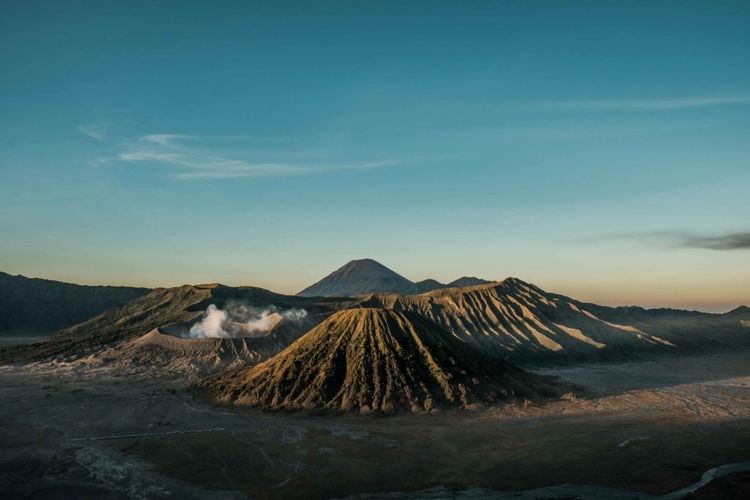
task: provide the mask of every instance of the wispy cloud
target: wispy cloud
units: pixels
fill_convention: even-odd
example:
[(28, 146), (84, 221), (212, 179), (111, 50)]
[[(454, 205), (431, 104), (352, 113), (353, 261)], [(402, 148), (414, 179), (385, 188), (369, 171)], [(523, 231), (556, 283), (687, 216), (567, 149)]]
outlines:
[(182, 172), (175, 176), (180, 179), (221, 179), (251, 177), (278, 177), (321, 174), (336, 171), (345, 171), (366, 170), (397, 166), (401, 162), (394, 160), (389, 160), (321, 165), (309, 165), (274, 163), (263, 163), (253, 164), (230, 160), (222, 160), (217, 168), (215, 167), (208, 170), (199, 170), (192, 172)]
[(670, 248), (692, 248), (714, 250), (718, 251), (737, 250), (745, 250), (750, 249), (750, 232), (736, 232), (717, 235), (703, 235), (671, 231), (662, 231), (658, 232), (635, 233), (618, 236), (623, 237), (651, 245)]
[(600, 100), (580, 100), (543, 102), (535, 103), (534, 107), (541, 109), (566, 111), (589, 110), (651, 111), (687, 109), (712, 106), (737, 105), (750, 104), (750, 92), (736, 94), (720, 94), (665, 98), (620, 99)]
[(142, 142), (147, 142), (155, 144), (162, 146), (167, 146), (179, 140), (184, 139), (189, 139), (193, 136), (178, 134), (151, 134), (141, 137)]
[(95, 140), (99, 141), (103, 141), (106, 137), (109, 130), (111, 128), (111, 124), (107, 123), (93, 123), (95, 124), (79, 125), (77, 128), (78, 131), (87, 136)]
[(257, 161), (224, 153), (221, 147), (208, 138), (179, 134), (149, 134), (133, 139), (123, 140), (114, 155), (93, 160), (92, 165), (97, 166), (114, 163), (140, 163), (168, 167), (172, 170), (169, 175), (177, 179), (217, 179), (279, 177), (320, 174), (325, 172), (365, 170), (397, 166), (401, 162), (394, 159), (384, 159), (372, 161), (338, 162), (319, 162), (311, 160), (296, 163)]

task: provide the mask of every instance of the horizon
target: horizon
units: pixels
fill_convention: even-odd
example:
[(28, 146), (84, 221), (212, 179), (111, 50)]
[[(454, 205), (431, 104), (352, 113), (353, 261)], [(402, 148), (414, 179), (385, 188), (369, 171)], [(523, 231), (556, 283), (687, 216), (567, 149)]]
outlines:
[[(372, 258), (363, 257), (350, 260), (341, 266), (322, 276), (299, 290), (293, 291), (286, 291), (244, 282), (231, 283), (216, 281), (186, 282), (167, 285), (148, 285), (108, 283), (84, 283), (53, 279), (48, 277), (30, 276), (18, 273), (5, 273), (12, 276), (18, 276), (30, 279), (38, 279), (58, 281), (87, 286), (128, 286), (153, 289), (162, 288), (174, 288), (186, 285), (192, 286), (219, 285), (234, 287), (251, 287), (262, 288), (277, 293), (288, 295), (295, 295), (303, 291), (307, 287), (317, 283), (340, 269), (354, 262), (370, 260), (415, 283), (432, 278), (413, 279)], [(702, 308), (678, 305), (660, 304), (653, 305), (634, 303), (598, 302), (569, 294), (556, 289), (550, 289), (539, 285), (538, 283), (511, 275), (496, 279), (479, 276), (463, 275), (449, 280), (436, 279), (440, 284), (444, 285), (461, 278), (481, 278), (493, 283), (499, 283), (509, 279), (517, 279), (540, 288), (547, 292), (565, 296), (579, 301), (614, 307), (641, 307), (645, 309), (672, 309), (690, 311), (695, 311), (718, 314), (730, 312), (742, 307), (750, 307), (750, 304), (741, 304), (727, 307), (723, 305), (711, 308)], [(6, 272), (0, 269), (0, 273)]]
[(208, 9), (198, 2), (130, 2), (126, 5), (7, 1), (0, 9), (0, 126), (0, 194), (7, 208), (0, 215), (0, 271), (81, 284), (155, 287), (217, 282), (295, 294), (359, 255), (367, 255), (414, 282), (430, 278), (446, 283), (464, 275), (493, 280), (512, 275), (550, 291), (595, 304), (664, 307), (719, 312), (750, 304), (750, 148), (750, 35), (750, 3), (703, 4), (632, 2), (626, 4), (531, 2), (452, 4), (361, 3), (227, 2)]

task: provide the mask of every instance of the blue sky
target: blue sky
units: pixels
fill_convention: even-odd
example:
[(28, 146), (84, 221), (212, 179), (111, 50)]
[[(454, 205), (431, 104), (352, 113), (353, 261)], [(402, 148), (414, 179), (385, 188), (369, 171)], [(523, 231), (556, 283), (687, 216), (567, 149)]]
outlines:
[(0, 270), (85, 283), (160, 285), (213, 281), (260, 286), (293, 293), (352, 258), (373, 257), (412, 279), (435, 278), (448, 281), (465, 274), (497, 279), (512, 275), (578, 298), (612, 304), (668, 305), (721, 311), (750, 301), (750, 250), (743, 237), (750, 227), (750, 3), (739, 2), (213, 2), (3, 2), (0, 8), (0, 220)]

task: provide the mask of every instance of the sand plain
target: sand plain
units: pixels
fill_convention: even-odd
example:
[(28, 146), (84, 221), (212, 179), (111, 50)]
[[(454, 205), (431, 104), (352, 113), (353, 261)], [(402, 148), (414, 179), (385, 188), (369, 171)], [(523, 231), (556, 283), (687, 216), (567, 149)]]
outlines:
[[(468, 497), (477, 498), (643, 498), (668, 494), (698, 481), (707, 470), (724, 464), (750, 461), (750, 352), (621, 364), (599, 364), (544, 370), (584, 387), (586, 395), (541, 405), (509, 405), (484, 410), (386, 417), (325, 417), (212, 407), (184, 390), (185, 380), (130, 376), (91, 361), (0, 366), (0, 496), (11, 498), (336, 498)], [(698, 490), (695, 498), (721, 488), (724, 496), (747, 486), (741, 472)]]

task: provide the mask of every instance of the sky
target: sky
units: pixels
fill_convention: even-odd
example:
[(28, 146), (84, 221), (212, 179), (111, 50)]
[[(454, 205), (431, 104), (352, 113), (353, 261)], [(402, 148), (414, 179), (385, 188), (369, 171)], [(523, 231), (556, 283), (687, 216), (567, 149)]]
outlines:
[(602, 304), (631, 304), (725, 311), (750, 300), (750, 2), (533, 2), (364, 1), (360, 2), (2, 1), (0, 9), (0, 271), (81, 283), (162, 286), (209, 282), (259, 286), (286, 293), (296, 292), (352, 259), (371, 257), (411, 279), (451, 280), (466, 274), (495, 280), (513, 275), (551, 291)]

